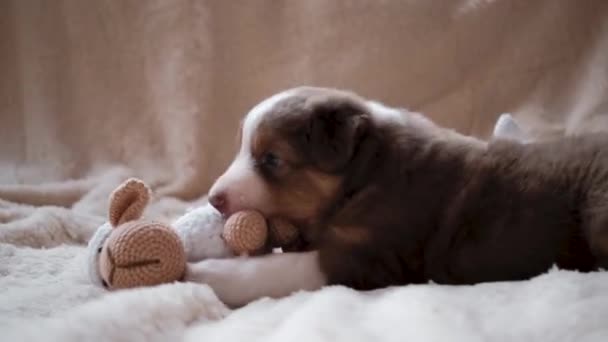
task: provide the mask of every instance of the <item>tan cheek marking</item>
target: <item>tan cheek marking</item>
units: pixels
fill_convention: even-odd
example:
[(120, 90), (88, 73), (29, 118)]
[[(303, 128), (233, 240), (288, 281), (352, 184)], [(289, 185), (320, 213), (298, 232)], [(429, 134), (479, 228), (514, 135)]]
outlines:
[(293, 188), (282, 189), (276, 192), (275, 198), (278, 200), (276, 205), (283, 216), (295, 219), (308, 219), (315, 215), (317, 211), (317, 201), (314, 194), (299, 187)]
[(338, 189), (341, 181), (341, 177), (334, 176), (311, 170), (306, 171), (307, 178), (311, 180), (315, 187), (319, 191), (320, 195), (327, 199), (333, 197)]
[(274, 138), (270, 131), (261, 127), (253, 133), (251, 147), (251, 153), (254, 158), (258, 158), (264, 153), (271, 150)]
[(276, 153), (278, 157), (285, 161), (289, 164), (296, 164), (298, 161), (296, 154), (291, 147), (291, 146), (282, 140), (277, 140), (272, 147), (274, 152)]
[(291, 180), (275, 189), (273, 197), (277, 200), (276, 204), (282, 214), (289, 218), (295, 218), (303, 220), (312, 221), (316, 220), (320, 210), (326, 207), (332, 199), (340, 184), (340, 178), (309, 170), (299, 170), (292, 176)]
[(369, 230), (359, 226), (330, 226), (329, 230), (333, 238), (339, 242), (343, 244), (350, 245), (358, 245), (366, 243), (370, 239), (370, 235)]

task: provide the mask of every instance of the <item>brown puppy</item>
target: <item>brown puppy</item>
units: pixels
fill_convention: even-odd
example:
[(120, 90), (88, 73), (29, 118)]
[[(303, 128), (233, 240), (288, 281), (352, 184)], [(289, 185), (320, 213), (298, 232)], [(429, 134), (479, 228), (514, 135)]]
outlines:
[(389, 108), (351, 93), (331, 89), (302, 87), (280, 93), (259, 104), (246, 117), (242, 126), (240, 151), (232, 164), (211, 189), (210, 202), (226, 215), (242, 209), (256, 209), (268, 216), (279, 216), (293, 221), (303, 228), (310, 252), (281, 254), (249, 259), (205, 260), (192, 268), (189, 279), (209, 283), (226, 303), (238, 306), (264, 296), (280, 297), (301, 289), (312, 290), (328, 284), (339, 284), (362, 290), (430, 281), (447, 284), (471, 284), (479, 282), (528, 279), (545, 271), (555, 264), (562, 268), (586, 271), (608, 266), (608, 137), (598, 134), (549, 142), (525, 144), (503, 140), (486, 143), (439, 127), (419, 114)]

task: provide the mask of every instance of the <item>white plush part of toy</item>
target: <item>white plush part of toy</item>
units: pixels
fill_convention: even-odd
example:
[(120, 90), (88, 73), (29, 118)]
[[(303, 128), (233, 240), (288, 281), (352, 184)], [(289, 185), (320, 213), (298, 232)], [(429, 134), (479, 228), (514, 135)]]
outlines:
[(89, 276), (91, 280), (94, 284), (99, 286), (103, 286), (102, 279), (98, 265), (99, 265), (99, 261), (100, 251), (104, 244), (106, 240), (109, 236), (112, 230), (112, 225), (108, 222), (107, 222), (100, 226), (89, 241), (87, 247), (88, 254), (87, 259), (87, 269)]
[(175, 221), (172, 225), (180, 237), (184, 246), (188, 262), (199, 261), (210, 258), (221, 258), (234, 256), (234, 254), (224, 241), (222, 237), (225, 221), (220, 213), (209, 204), (193, 209), (187, 212)]
[[(188, 262), (195, 262), (210, 258), (222, 258), (235, 256), (234, 254), (224, 241), (222, 237), (225, 221), (219, 212), (209, 204), (190, 210), (180, 217), (171, 225), (175, 230), (183, 243)], [(107, 222), (100, 226), (89, 241), (87, 248), (88, 254), (87, 259), (87, 271), (92, 282), (99, 286), (103, 286), (102, 279), (99, 268), (99, 261), (100, 251), (113, 229), (110, 223)]]

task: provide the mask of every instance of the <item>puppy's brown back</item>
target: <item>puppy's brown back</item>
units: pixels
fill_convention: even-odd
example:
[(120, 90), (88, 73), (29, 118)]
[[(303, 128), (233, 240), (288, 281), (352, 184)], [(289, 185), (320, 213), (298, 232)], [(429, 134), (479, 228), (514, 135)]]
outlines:
[[(554, 264), (564, 268), (589, 271), (606, 262), (608, 227), (606, 217), (608, 206), (608, 137), (598, 134), (527, 145), (506, 141), (496, 141), (483, 148), (426, 139), (414, 133), (392, 128), (377, 135), (380, 142), (379, 160), (369, 173), (367, 183), (349, 203), (335, 213), (328, 223), (331, 232), (321, 253), (324, 267), (331, 281), (363, 289), (431, 280), (442, 283), (465, 284), (490, 281), (526, 279), (544, 272)], [(347, 236), (358, 236), (349, 240)]]

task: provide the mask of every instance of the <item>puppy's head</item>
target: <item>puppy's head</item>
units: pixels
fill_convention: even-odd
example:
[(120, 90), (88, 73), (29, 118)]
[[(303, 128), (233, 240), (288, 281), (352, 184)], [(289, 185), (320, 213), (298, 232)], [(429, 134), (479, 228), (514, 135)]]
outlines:
[(241, 126), (240, 137), (240, 149), (230, 166), (218, 179), (210, 190), (210, 202), (226, 216), (243, 209), (255, 209), (269, 217), (279, 217), (303, 224), (315, 222), (322, 211), (330, 205), (340, 193), (345, 176), (359, 152), (359, 146), (370, 126), (369, 116), (365, 101), (350, 93), (331, 89), (304, 87), (289, 90), (270, 97), (253, 108), (246, 116)]

